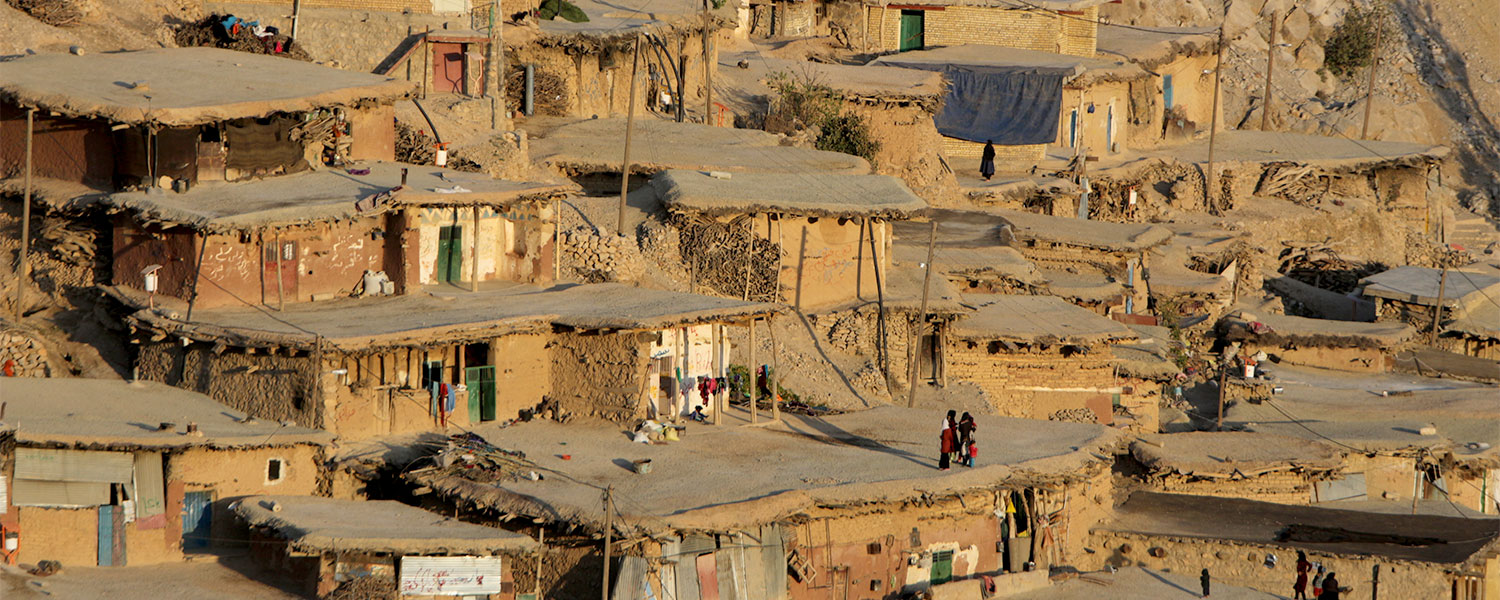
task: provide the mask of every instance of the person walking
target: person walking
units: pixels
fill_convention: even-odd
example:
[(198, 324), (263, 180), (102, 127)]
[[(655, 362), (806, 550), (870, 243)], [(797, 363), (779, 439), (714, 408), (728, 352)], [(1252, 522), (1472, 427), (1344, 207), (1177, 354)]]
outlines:
[(1200, 582), (1202, 590), (1202, 597), (1206, 598), (1210, 596), (1210, 590), (1211, 578), (1209, 569), (1205, 568), (1201, 570), (1200, 578)]
[(1297, 559), (1295, 567), (1296, 571), (1296, 578), (1294, 582), (1294, 600), (1308, 600), (1307, 591), (1309, 575), (1311, 568), (1311, 564), (1307, 559), (1304, 551), (1299, 550), (1297, 553)]
[(951, 458), (956, 449), (958, 438), (958, 431), (955, 419), (956, 411), (950, 409), (945, 416), (940, 434), (940, 448), (939, 469), (943, 471), (949, 470)]
[(982, 176), (985, 181), (989, 181), (995, 173), (995, 166), (994, 161), (996, 153), (992, 140), (987, 140), (982, 152), (980, 170)]
[(1321, 564), (1317, 564), (1315, 573), (1311, 581), (1313, 592), (1313, 598), (1321, 600), (1323, 592), (1323, 586), (1326, 575), (1325, 576), (1324, 568)]
[(1335, 572), (1329, 572), (1322, 582), (1322, 591), (1317, 600), (1340, 600), (1342, 591), (1336, 577)]
[(964, 466), (972, 468), (977, 447), (974, 435), (977, 428), (972, 416), (968, 412), (964, 412), (958, 422), (959, 444), (958, 450), (961, 457), (960, 461)]

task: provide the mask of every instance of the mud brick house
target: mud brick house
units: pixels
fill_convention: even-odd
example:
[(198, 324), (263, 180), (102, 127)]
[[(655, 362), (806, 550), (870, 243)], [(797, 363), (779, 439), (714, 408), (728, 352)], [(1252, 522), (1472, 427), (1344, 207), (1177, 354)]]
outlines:
[(1212, 28), (1155, 28), (1149, 30), (1105, 26), (1098, 30), (1097, 54), (1102, 58), (1126, 59), (1152, 74), (1150, 78), (1130, 82), (1130, 110), (1127, 117), (1129, 137), (1138, 148), (1150, 147), (1163, 140), (1184, 139), (1206, 131), (1212, 122), (1214, 106), (1214, 73), (1218, 32)]
[[(410, 485), (432, 488), (431, 497), (463, 508), (475, 519), (502, 524), (508, 521), (597, 535), (612, 530), (613, 598), (754, 598), (817, 599), (848, 590), (850, 597), (893, 597), (983, 575), (1020, 579), (1086, 560), (1082, 542), (1088, 530), (1105, 517), (1112, 491), (1108, 459), (1122, 440), (1122, 433), (1095, 425), (977, 416), (982, 446), (976, 466), (937, 471), (935, 434), (942, 412), (884, 407), (818, 419), (785, 412), (781, 421), (762, 427), (690, 426), (680, 441), (659, 445), (633, 444), (614, 428), (568, 426), (541, 420), (481, 432), (492, 444), (525, 453), (538, 467), (567, 474), (536, 481), (503, 474), (489, 484), (465, 478), (454, 468), (414, 469), (404, 476)], [(651, 460), (650, 474), (635, 474), (618, 463)], [(597, 486), (611, 486), (615, 517), (609, 517)], [(556, 456), (560, 435), (568, 438), (571, 461)], [(1027, 561), (1036, 561), (1035, 572), (1021, 573)], [(745, 414), (737, 410), (732, 423), (744, 423)]]
[[(654, 176), (650, 182), (659, 199), (683, 231), (684, 261), (696, 265), (702, 282), (717, 293), (789, 303), (803, 309), (823, 309), (866, 302), (883, 295), (891, 260), (891, 221), (904, 219), (928, 206), (898, 179), (889, 176), (798, 173), (735, 173), (726, 175), (673, 169)], [(728, 238), (753, 248), (754, 255), (743, 252), (716, 262), (710, 254), (726, 243), (717, 238)]]
[(999, 48), (972, 43), (897, 54), (876, 59), (872, 64), (942, 72), (948, 84), (941, 109), (935, 117), (938, 131), (943, 135), (943, 153), (951, 159), (979, 160), (986, 140), (995, 142), (997, 171), (1025, 171), (1044, 158), (1048, 145), (1062, 146), (1076, 154), (1100, 155), (1121, 153), (1131, 147), (1126, 120), (1132, 108), (1131, 86), (1150, 79), (1149, 73), (1134, 64), (1120, 60), (1023, 49)]
[(1016, 248), (1049, 279), (1049, 289), (1052, 294), (1066, 297), (1081, 296), (1085, 306), (1102, 314), (1117, 312), (1139, 314), (1147, 312), (1150, 295), (1151, 250), (1171, 241), (1173, 233), (1163, 227), (1147, 224), (1115, 223), (1046, 215), (1016, 210), (995, 209), (989, 212), (1000, 217), (1008, 227), (999, 234), (1002, 241)]
[[(570, 186), (494, 180), (485, 175), (398, 163), (363, 161), (344, 169), (326, 169), (247, 183), (206, 184), (181, 193), (126, 192), (111, 194), (99, 202), (118, 214), (113, 234), (113, 284), (144, 290), (145, 270), (156, 264), (156, 295), (181, 298), (197, 308), (237, 305), (285, 306), (297, 302), (324, 301), (339, 297), (414, 293), (427, 285), (474, 285), (474, 281), (552, 282), (555, 272), (555, 202)], [(392, 289), (379, 289), (382, 280), (367, 274), (382, 273)]]
[(1315, 502), (1314, 484), (1339, 474), (1344, 465), (1344, 458), (1339, 450), (1325, 443), (1271, 434), (1248, 432), (1204, 432), (1143, 436), (1132, 442), (1130, 448), (1132, 457), (1146, 469), (1148, 488), (1167, 493), (1236, 498), (1287, 504), (1310, 504)]
[(527, 536), (491, 527), (467, 523), (390, 500), (356, 501), (306, 496), (270, 495), (244, 498), (236, 504), (235, 513), (249, 530), (251, 558), (266, 568), (288, 574), (313, 598), (331, 598), (340, 587), (370, 589), (361, 579), (378, 582), (385, 593), (408, 598), (432, 599), (459, 596), (489, 600), (514, 600), (517, 596), (512, 574), (516, 560), (530, 560), (539, 543)]
[(6, 378), (3, 384), (6, 412), (0, 431), (0, 522), (6, 539), (16, 538), (16, 554), (1, 557), (11, 564), (56, 560), (67, 566), (127, 566), (170, 562), (240, 539), (229, 519), (229, 506), (243, 496), (270, 493), (312, 495), (320, 489), (322, 462), (334, 436), (325, 432), (250, 418), (203, 395), (157, 383), (110, 380)]
[(884, 0), (867, 0), (864, 4), (867, 26), (861, 33), (863, 47), (866, 52), (881, 52), (918, 50), (928, 47), (974, 44), (1087, 57), (1094, 57), (1098, 36), (1098, 7), (1110, 0), (941, 0), (914, 5), (904, 5)]
[[(1376, 303), (1377, 319), (1406, 322), (1424, 331), (1430, 329), (1435, 316), (1439, 318), (1440, 336), (1436, 343), (1440, 347), (1471, 356), (1500, 361), (1500, 305), (1500, 276), (1474, 270), (1454, 269), (1449, 271), (1445, 282), (1441, 269), (1413, 266), (1401, 266), (1360, 280), (1361, 296)], [(1435, 315), (1441, 303), (1441, 315)]]
[(1134, 389), (1120, 383), (1110, 346), (1139, 339), (1137, 334), (1120, 323), (1051, 296), (967, 294), (962, 301), (976, 310), (939, 330), (942, 369), (950, 380), (970, 381), (981, 388), (1000, 414), (1041, 420), (1060, 413), (1082, 410), (1091, 411), (1094, 419), (1103, 424), (1111, 424), (1114, 405), (1136, 412), (1156, 413), (1156, 398), (1135, 398)]
[(555, 412), (625, 421), (690, 411), (689, 397), (661, 393), (678, 389), (660, 378), (724, 377), (730, 352), (725, 329), (779, 312), (774, 305), (610, 284), (541, 286), (489, 281), (475, 290), (440, 285), (407, 295), (301, 303), (276, 311), (244, 305), (197, 309), (189, 320), (183, 301), (157, 298), (155, 309), (140, 291), (117, 286), (106, 291), (133, 312), (125, 319), (138, 345), (137, 368), (142, 377), (196, 390), (260, 417), (289, 420), (356, 439), (513, 419), (523, 410), (545, 406)]
[(1241, 342), (1240, 353), (1248, 357), (1263, 351), (1278, 363), (1360, 372), (1386, 372), (1392, 370), (1395, 355), (1405, 349), (1417, 334), (1413, 327), (1397, 322), (1371, 323), (1317, 319), (1235, 310), (1219, 321), (1218, 328), (1226, 342)]
[[(935, 267), (962, 293), (1001, 293), (1032, 294), (1044, 290), (1048, 282), (1034, 264), (1015, 248), (1005, 245), (1000, 238), (1003, 220), (983, 213), (934, 209), (928, 211), (929, 218), (939, 223), (933, 250)], [(897, 262), (918, 264), (926, 261), (930, 223), (902, 221), (893, 224), (896, 239), (893, 254)]]
[(1295, 578), (1294, 567), (1299, 550), (1337, 576), (1342, 586), (1354, 588), (1346, 597), (1368, 597), (1378, 572), (1378, 597), (1478, 599), (1500, 595), (1500, 539), (1495, 528), (1476, 524), (1474, 519), (1446, 516), (1377, 513), (1230, 499), (1136, 491), (1117, 510), (1119, 518), (1095, 528), (1091, 540), (1105, 564), (1194, 573), (1207, 567), (1215, 581), (1274, 594), (1285, 594)]
[(379, 76), (354, 73), (278, 57), (211, 48), (172, 48), (97, 54), (40, 54), (0, 63), (0, 175), (19, 176), (25, 161), (28, 110), (32, 109), (34, 165), (38, 198), (53, 205), (90, 198), (90, 194), (153, 188), (189, 188), (208, 182), (240, 181), (309, 170), (321, 164), (325, 145), (339, 144), (346, 160), (391, 160), (394, 152), (393, 103), (413, 91), (409, 83)]

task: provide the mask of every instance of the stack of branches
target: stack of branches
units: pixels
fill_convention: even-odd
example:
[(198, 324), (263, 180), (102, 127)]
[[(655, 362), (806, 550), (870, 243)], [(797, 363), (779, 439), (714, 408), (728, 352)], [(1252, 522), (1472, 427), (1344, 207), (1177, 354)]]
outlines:
[(779, 245), (755, 236), (750, 230), (752, 216), (743, 215), (726, 224), (701, 216), (676, 215), (673, 222), (680, 232), (681, 258), (688, 266), (696, 282), (723, 296), (767, 302), (779, 302), (779, 284), (776, 274), (782, 250)]
[[(202, 20), (186, 23), (178, 27), (174, 35), (174, 40), (179, 47), (190, 47), (207, 46), (251, 53), (277, 55), (308, 62), (312, 60), (308, 53), (288, 36), (279, 33), (262, 38), (255, 35), (248, 26), (240, 28), (237, 33), (232, 33), (224, 28), (221, 24), (229, 15), (212, 14)], [(276, 52), (278, 43), (282, 51)]]
[(539, 473), (544, 470), (526, 458), (523, 452), (504, 449), (490, 443), (476, 434), (466, 432), (450, 436), (447, 442), (437, 455), (436, 459), (439, 469), (451, 475), (477, 482), (488, 483), (519, 480), (530, 477), (532, 473)]
[(1255, 194), (1259, 196), (1274, 196), (1302, 205), (1314, 205), (1323, 198), (1331, 188), (1331, 178), (1318, 175), (1314, 167), (1289, 163), (1277, 163), (1268, 166), (1263, 172), (1257, 186)]
[[(569, 97), (567, 83), (563, 78), (547, 70), (538, 67), (533, 70), (533, 113), (548, 116), (561, 116), (566, 114), (569, 108)], [(505, 80), (506, 107), (520, 108), (524, 106), (525, 90), (525, 67), (519, 63), (512, 63), (507, 70)]]
[(38, 232), (38, 238), (47, 242), (50, 246), (49, 250), (54, 257), (67, 264), (78, 266), (92, 265), (96, 257), (96, 245), (95, 234), (87, 224), (64, 219), (48, 219)]
[(81, 21), (85, 13), (78, 0), (6, 0), (9, 5), (48, 25), (56, 27), (65, 27), (77, 24)]
[(1309, 285), (1338, 293), (1350, 293), (1357, 287), (1360, 279), (1386, 270), (1387, 266), (1377, 263), (1359, 263), (1345, 259), (1326, 244), (1288, 243), (1279, 256), (1278, 272)]
[[(436, 160), (436, 140), (425, 131), (399, 121), (395, 122), (395, 161), (415, 165), (434, 165)], [(446, 168), (460, 171), (482, 173), (486, 171), (481, 165), (472, 160), (450, 154)]]

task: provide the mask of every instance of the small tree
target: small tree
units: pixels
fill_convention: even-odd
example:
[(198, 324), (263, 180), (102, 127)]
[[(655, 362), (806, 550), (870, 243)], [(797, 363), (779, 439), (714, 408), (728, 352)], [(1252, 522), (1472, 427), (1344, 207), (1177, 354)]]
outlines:
[(818, 132), (814, 144), (817, 149), (844, 153), (862, 157), (873, 163), (880, 146), (871, 136), (868, 122), (860, 114), (842, 114), (843, 100), (828, 86), (823, 84), (810, 75), (796, 76), (785, 73), (772, 75), (770, 85), (778, 93), (770, 111), (777, 121), (794, 127), (809, 128), (816, 127)]
[(1324, 65), (1327, 70), (1338, 77), (1346, 77), (1372, 64), (1375, 54), (1378, 50), (1375, 46), (1378, 29), (1384, 27), (1389, 13), (1383, 5), (1378, 3), (1367, 7), (1353, 6), (1346, 12), (1343, 22), (1338, 25), (1331, 36), (1324, 44), (1325, 58)]

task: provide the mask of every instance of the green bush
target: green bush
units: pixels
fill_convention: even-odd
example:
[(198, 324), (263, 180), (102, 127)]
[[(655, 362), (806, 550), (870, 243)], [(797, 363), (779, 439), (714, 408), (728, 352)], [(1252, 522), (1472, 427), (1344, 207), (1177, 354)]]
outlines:
[(880, 146), (871, 136), (868, 122), (857, 114), (841, 114), (843, 100), (829, 87), (809, 76), (795, 76), (785, 73), (776, 73), (771, 78), (771, 87), (778, 93), (769, 111), (776, 121), (807, 128), (819, 127), (819, 134), (814, 143), (817, 149), (844, 153), (862, 157), (872, 162)]
[(864, 118), (855, 114), (844, 114), (832, 117), (822, 122), (820, 133), (815, 143), (815, 147), (820, 150), (839, 152), (859, 156), (873, 163), (880, 146), (878, 142), (871, 138), (868, 124)]
[(1376, 52), (1377, 30), (1384, 26), (1387, 16), (1387, 11), (1382, 5), (1376, 4), (1369, 7), (1352, 6), (1345, 15), (1342, 23), (1337, 26), (1332, 35), (1324, 44), (1325, 57), (1324, 66), (1331, 73), (1339, 77), (1345, 77), (1371, 65)]

